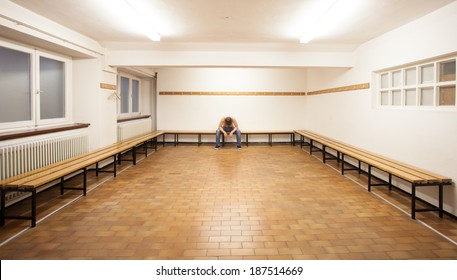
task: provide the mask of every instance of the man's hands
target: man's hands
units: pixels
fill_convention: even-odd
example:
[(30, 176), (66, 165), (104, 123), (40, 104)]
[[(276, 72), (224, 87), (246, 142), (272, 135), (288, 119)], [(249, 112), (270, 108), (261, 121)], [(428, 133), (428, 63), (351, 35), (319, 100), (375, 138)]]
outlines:
[(223, 131), (224, 135), (224, 137), (230, 138), (231, 137), (232, 137), (234, 132), (233, 131), (228, 134), (227, 132)]

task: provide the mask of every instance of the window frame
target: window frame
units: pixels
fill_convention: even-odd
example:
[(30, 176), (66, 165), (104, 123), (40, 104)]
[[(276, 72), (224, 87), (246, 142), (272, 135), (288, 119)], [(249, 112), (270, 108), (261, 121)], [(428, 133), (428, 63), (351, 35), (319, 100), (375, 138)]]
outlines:
[[(414, 63), (405, 64), (397, 67), (394, 67), (383, 70), (375, 71), (376, 79), (375, 96), (376, 94), (376, 107), (386, 109), (428, 110), (457, 111), (457, 89), (454, 90), (454, 98), (449, 100), (454, 100), (454, 104), (447, 105), (445, 104), (440, 104), (440, 89), (444, 87), (452, 87), (456, 88), (457, 80), (454, 73), (454, 80), (440, 81), (440, 73), (442, 63), (451, 62), (457, 63), (457, 57), (455, 53), (454, 54), (426, 60)], [(432, 104), (421, 104), (425, 97), (422, 95), (422, 91), (432, 89)], [(407, 99), (407, 92), (410, 92), (415, 89), (415, 105), (408, 104)], [(407, 77), (412, 77), (406, 73), (414, 69), (415, 73), (415, 84), (408, 82)], [(427, 75), (428, 79), (423, 82), (423, 75), (427, 69), (432, 66), (433, 68), (433, 75)], [(398, 93), (399, 89), (401, 93), (401, 104), (394, 103), (394, 93)], [(393, 85), (394, 77), (394, 73), (400, 73), (400, 84), (396, 86)], [(387, 104), (385, 104), (386, 98), (387, 94)], [(385, 85), (386, 80), (388, 84)]]
[[(141, 90), (141, 86), (142, 82), (140, 78), (130, 74), (123, 72), (118, 72), (117, 77), (117, 93), (119, 97), (117, 104), (117, 112), (118, 118), (124, 118), (133, 117), (141, 115), (141, 110), (142, 104), (141, 99), (142, 95)], [(122, 78), (127, 78), (129, 81), (129, 86), (128, 101), (129, 103), (128, 112), (124, 113), (121, 112), (122, 108), (121, 81)], [(133, 112), (134, 105), (133, 100), (133, 80), (138, 81), (138, 112)]]
[[(30, 120), (0, 123), (0, 130), (4, 131), (17, 130), (33, 127), (41, 127), (56, 124), (62, 124), (71, 123), (72, 117), (72, 59), (66, 56), (42, 50), (29, 46), (7, 41), (0, 40), (0, 46), (6, 48), (16, 51), (27, 53), (30, 57), (30, 87), (29, 91), (30, 95)], [(55, 60), (60, 61), (64, 63), (64, 90), (64, 117), (60, 118), (41, 120), (39, 112), (40, 110), (40, 97), (38, 96), (40, 75), (39, 62), (39, 57), (44, 57)]]
[(69, 123), (72, 118), (71, 102), (72, 98), (71, 91), (72, 85), (71, 81), (72, 71), (71, 61), (67, 58), (46, 52), (42, 51), (37, 51), (36, 58), (36, 68), (38, 72), (36, 78), (36, 83), (35, 81), (36, 88), (35, 93), (38, 94), (40, 83), (39, 79), (40, 75), (39, 70), (40, 66), (39, 62), (41, 57), (55, 60), (64, 63), (64, 90), (65, 88), (64, 97), (64, 118), (41, 119), (40, 111), (41, 99), (37, 97), (37, 103), (35, 107), (37, 124), (40, 126), (47, 125), (63, 123)]

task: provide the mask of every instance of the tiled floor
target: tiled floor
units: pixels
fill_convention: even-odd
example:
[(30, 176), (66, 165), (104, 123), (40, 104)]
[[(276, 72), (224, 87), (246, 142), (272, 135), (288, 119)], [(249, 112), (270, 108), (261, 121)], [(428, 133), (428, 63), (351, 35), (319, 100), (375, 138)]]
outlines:
[[(422, 220), (456, 240), (457, 221), (449, 217), (439, 219), (436, 213), (419, 213), (419, 220), (413, 220), (404, 212), (385, 202), (380, 196), (392, 201), (409, 213), (409, 200), (397, 191), (389, 192), (379, 188), (372, 193), (366, 191), (364, 178), (357, 175), (343, 176), (300, 148), (286, 145), (266, 146), (251, 146), (240, 151), (230, 145), (218, 151), (209, 146), (190, 146), (182, 145), (177, 147), (167, 146), (143, 160), (133, 167), (123, 163), (124, 171), (77, 200), (38, 223), (37, 227), (27, 230), (0, 246), (0, 259), (239, 259), (457, 259), (457, 246), (423, 224)], [(39, 194), (39, 213), (42, 217), (67, 202), (78, 197), (79, 192), (71, 191), (62, 196), (54, 189)], [(27, 221), (8, 221), (6, 226), (0, 229), (0, 237), (2, 242), (29, 225)], [(109, 175), (104, 175), (90, 183), (94, 186), (107, 179)], [(21, 203), (8, 211), (21, 211), (25, 204)]]

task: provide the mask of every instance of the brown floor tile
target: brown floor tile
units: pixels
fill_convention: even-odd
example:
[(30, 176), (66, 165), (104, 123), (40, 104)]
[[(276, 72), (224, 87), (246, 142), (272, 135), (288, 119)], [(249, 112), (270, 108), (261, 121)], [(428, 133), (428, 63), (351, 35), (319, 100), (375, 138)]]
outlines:
[[(76, 191), (69, 191), (60, 197), (58, 188), (51, 188), (38, 194), (39, 219), (74, 199), (78, 199), (39, 223), (37, 227), (26, 231), (1, 246), (0, 259), (162, 259), (245, 260), (370, 259), (457, 259), (456, 245), (386, 202), (385, 199), (409, 213), (410, 201), (407, 195), (380, 187), (369, 193), (366, 189), (366, 175), (349, 172), (347, 176), (339, 175), (337, 161), (332, 161), (327, 167), (319, 159), (296, 147), (285, 145), (265, 146), (253, 145), (238, 152), (230, 146), (215, 152), (212, 147), (181, 145), (177, 147), (168, 146), (140, 161), (135, 167), (123, 162), (118, 177), (110, 179), (105, 173), (97, 177), (89, 174), (90, 193), (84, 198)], [(441, 219), (434, 213), (420, 213), (419, 219), (456, 241), (457, 221), (447, 216)], [(0, 231), (2, 242), (30, 225), (27, 221), (9, 221)], [(10, 213), (27, 213), (29, 205), (27, 200), (7, 208)], [(81, 178), (75, 177), (68, 184), (79, 184)]]

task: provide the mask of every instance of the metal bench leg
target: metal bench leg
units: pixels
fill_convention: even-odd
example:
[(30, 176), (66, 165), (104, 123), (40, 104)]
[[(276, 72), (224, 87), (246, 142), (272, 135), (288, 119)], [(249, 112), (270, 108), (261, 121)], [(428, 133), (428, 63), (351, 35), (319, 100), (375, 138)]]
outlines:
[(6, 198), (5, 200), (6, 194), (6, 190), (4, 188), (0, 187), (1, 196), (0, 200), (1, 198), (0, 204), (1, 202), (1, 207), (0, 222), (0, 226), (4, 226), (5, 222), (5, 211), (6, 209), (5, 204)]
[(326, 155), (325, 157), (326, 153), (326, 146), (324, 145), (322, 145), (322, 155), (323, 163), (326, 164)]
[(116, 159), (116, 155), (113, 155), (113, 165), (114, 171), (113, 169), (114, 177), (118, 176), (117, 175), (117, 168)]
[(37, 213), (36, 206), (36, 190), (37, 189), (33, 188), (32, 193), (32, 198), (31, 218), (31, 227), (35, 227), (36, 225), (36, 217)]
[(371, 174), (372, 166), (370, 165), (368, 165), (368, 191), (371, 192), (371, 186), (372, 184), (371, 185), (372, 177), (372, 172)]
[(83, 195), (86, 196), (87, 192), (87, 170), (86, 166), (83, 170)]
[(389, 173), (389, 191), (393, 190), (392, 189), (392, 174)]
[(345, 165), (344, 156), (346, 154), (342, 153), (341, 153), (341, 175), (344, 175), (344, 163)]
[(443, 218), (443, 211), (444, 213), (443, 208), (443, 185), (441, 185), (443, 184), (439, 185), (439, 217), (442, 218)]
[(415, 219), (416, 207), (416, 185), (414, 184), (412, 184), (412, 197), (411, 202), (412, 200), (411, 209), (411, 218), (414, 219)]
[(61, 189), (60, 194), (63, 195), (64, 193), (64, 177), (61, 177), (60, 180), (60, 191)]

